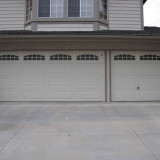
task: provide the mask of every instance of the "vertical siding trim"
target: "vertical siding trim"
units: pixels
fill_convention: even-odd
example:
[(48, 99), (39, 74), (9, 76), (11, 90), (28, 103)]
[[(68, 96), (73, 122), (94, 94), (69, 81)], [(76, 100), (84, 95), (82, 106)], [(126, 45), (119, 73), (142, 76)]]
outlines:
[(141, 29), (144, 30), (144, 20), (143, 7), (143, 0), (140, 0), (141, 6)]
[(107, 0), (107, 19), (108, 27), (108, 31), (110, 29), (109, 18), (109, 0)]
[(111, 65), (110, 52), (111, 51), (107, 50), (105, 52), (105, 92), (106, 102), (110, 103), (111, 101)]

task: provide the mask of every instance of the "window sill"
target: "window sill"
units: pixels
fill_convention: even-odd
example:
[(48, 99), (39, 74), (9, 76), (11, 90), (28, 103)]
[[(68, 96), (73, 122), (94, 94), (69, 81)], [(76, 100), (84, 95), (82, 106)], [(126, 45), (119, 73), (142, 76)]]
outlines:
[(51, 23), (56, 22), (66, 22), (64, 23), (71, 22), (99, 22), (105, 25), (109, 24), (108, 23), (108, 21), (101, 20), (97, 20), (93, 18), (39, 18), (35, 19), (33, 21), (33, 19), (25, 21), (25, 25), (27, 25), (33, 22), (38, 22), (36, 23), (41, 22), (47, 22)]

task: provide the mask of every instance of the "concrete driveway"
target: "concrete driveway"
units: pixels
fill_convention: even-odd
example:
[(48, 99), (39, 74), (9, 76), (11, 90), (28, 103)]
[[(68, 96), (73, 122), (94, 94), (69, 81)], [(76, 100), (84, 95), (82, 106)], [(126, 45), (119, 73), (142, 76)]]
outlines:
[(17, 103), (4, 103), (0, 102), (0, 160), (160, 160), (160, 103), (113, 103), (109, 104), (103, 103), (51, 103), (47, 102), (37, 103), (25, 103), (21, 102)]

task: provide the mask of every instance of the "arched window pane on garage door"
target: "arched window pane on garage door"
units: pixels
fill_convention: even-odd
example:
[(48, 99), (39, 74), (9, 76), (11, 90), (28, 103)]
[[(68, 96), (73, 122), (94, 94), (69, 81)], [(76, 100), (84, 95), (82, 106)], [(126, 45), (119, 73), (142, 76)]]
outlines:
[(140, 60), (160, 60), (160, 56), (157, 55), (148, 54), (140, 56)]
[(72, 56), (65, 54), (58, 54), (50, 56), (50, 60), (72, 60)]
[(91, 54), (81, 54), (83, 55), (78, 55), (77, 58), (77, 60), (99, 60), (98, 56)]
[(5, 54), (7, 55), (1, 55), (0, 57), (0, 61), (10, 61), (19, 60), (19, 56), (14, 55), (10, 54)]
[(127, 54), (122, 54), (114, 56), (114, 60), (135, 60), (135, 56)]
[(24, 60), (45, 60), (45, 56), (37, 54), (32, 54), (24, 56)]

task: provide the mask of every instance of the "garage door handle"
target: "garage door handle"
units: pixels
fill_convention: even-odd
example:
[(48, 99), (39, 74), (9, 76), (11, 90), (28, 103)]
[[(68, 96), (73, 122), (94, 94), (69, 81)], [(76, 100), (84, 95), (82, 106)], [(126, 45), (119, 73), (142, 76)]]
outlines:
[(140, 87), (138, 85), (137, 90), (140, 90)]

